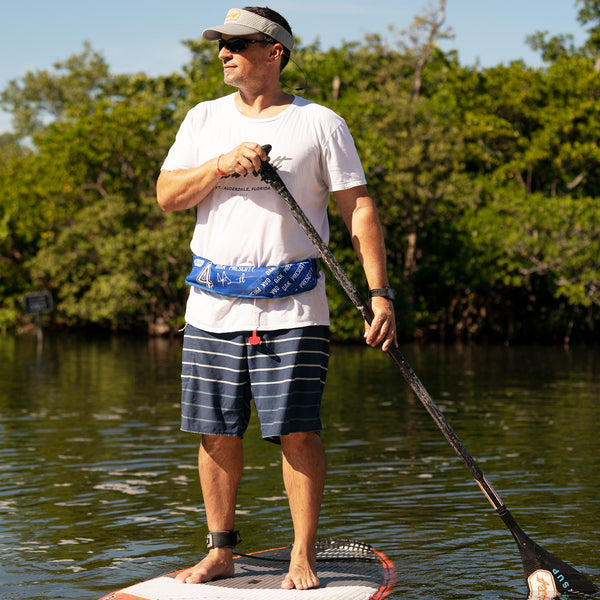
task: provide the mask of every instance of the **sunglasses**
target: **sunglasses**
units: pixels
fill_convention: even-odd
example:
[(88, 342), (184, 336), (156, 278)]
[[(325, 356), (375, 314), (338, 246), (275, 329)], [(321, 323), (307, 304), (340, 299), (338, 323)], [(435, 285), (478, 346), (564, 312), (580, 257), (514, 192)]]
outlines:
[(277, 43), (271, 41), (261, 40), (242, 38), (232, 38), (227, 40), (221, 39), (218, 40), (218, 47), (220, 52), (225, 47), (230, 53), (239, 53), (244, 51), (248, 48), (250, 44), (256, 43), (267, 44), (272, 44)]

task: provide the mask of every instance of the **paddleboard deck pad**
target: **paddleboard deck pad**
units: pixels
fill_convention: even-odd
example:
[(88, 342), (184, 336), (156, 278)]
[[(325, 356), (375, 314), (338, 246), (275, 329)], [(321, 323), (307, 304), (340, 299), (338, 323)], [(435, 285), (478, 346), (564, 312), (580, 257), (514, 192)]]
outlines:
[(111, 593), (99, 600), (298, 600), (382, 600), (390, 594), (396, 581), (396, 571), (392, 562), (383, 554), (368, 544), (352, 540), (334, 539), (325, 539), (317, 541), (317, 571), (320, 581), (320, 588), (308, 590), (282, 590), (280, 586), (288, 570), (291, 546), (235, 556), (235, 577), (199, 584), (186, 584), (175, 581), (175, 577), (179, 571), (145, 581)]

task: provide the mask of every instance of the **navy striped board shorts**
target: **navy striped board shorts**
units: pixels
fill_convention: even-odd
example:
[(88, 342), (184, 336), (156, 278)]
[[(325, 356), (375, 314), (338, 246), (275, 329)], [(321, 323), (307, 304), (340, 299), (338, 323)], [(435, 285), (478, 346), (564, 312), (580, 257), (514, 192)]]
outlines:
[(182, 359), (182, 430), (201, 434), (243, 437), (250, 420), (252, 399), (255, 405), (261, 428), (262, 437), (270, 441), (278, 441), (279, 436), (292, 433), (321, 431), (320, 406), (327, 373), (329, 354), (329, 326), (320, 326), (259, 332), (260, 343), (254, 346), (248, 341), (252, 333), (210, 333), (188, 325), (185, 330)]

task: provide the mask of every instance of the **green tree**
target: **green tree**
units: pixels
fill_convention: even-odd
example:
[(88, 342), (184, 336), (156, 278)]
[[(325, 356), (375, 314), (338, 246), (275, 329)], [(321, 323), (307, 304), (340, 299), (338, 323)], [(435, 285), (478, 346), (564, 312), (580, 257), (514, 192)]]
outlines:
[(584, 48), (591, 56), (595, 57), (594, 67), (596, 71), (600, 71), (600, 0), (576, 0), (576, 6), (580, 7), (578, 14), (578, 22), (584, 26), (589, 26), (587, 30), (589, 36), (585, 44)]
[[(56, 322), (80, 326), (91, 322), (113, 327), (131, 327), (136, 323), (169, 322), (174, 311), (168, 307), (177, 298), (180, 304), (183, 284), (169, 278), (166, 262), (179, 253), (179, 245), (165, 253), (159, 262), (145, 241), (154, 239), (153, 248), (165, 247), (180, 239), (172, 225), (157, 226), (160, 209), (147, 199), (154, 197), (157, 172), (171, 140), (175, 125), (174, 117), (183, 79), (177, 76), (153, 79), (143, 75), (113, 76), (98, 55), (86, 47), (83, 54), (56, 65), (57, 73), (28, 74), (22, 83), (13, 82), (3, 97), (12, 103), (18, 135), (28, 139), (31, 150), (14, 153), (0, 171), (0, 181), (4, 182), (1, 207), (0, 247), (10, 275), (4, 291), (4, 319), (12, 317), (24, 292), (43, 286), (60, 299), (52, 316)], [(154, 300), (139, 292), (139, 281), (155, 272), (149, 263), (157, 265)], [(117, 247), (120, 238), (124, 257), (108, 251)], [(125, 241), (146, 249), (148, 258)], [(163, 298), (165, 306), (157, 306), (158, 298)], [(93, 278), (93, 270), (98, 268), (98, 279)], [(161, 281), (163, 292), (155, 291)]]
[(579, 336), (594, 334), (600, 312), (600, 211), (596, 198), (550, 197), (540, 193), (528, 194), (515, 186), (498, 189), (489, 186), (481, 188), (481, 201), (462, 215), (459, 225), (464, 237), (461, 247), (461, 261), (465, 268), (465, 288), (454, 299), (448, 318), (450, 325), (458, 324), (467, 336), (475, 336), (482, 333), (500, 340), (521, 339), (552, 341), (568, 341), (575, 329)]
[(588, 37), (582, 48), (578, 48), (573, 44), (574, 37), (570, 34), (561, 34), (550, 37), (547, 31), (540, 32), (530, 35), (526, 39), (532, 49), (540, 51), (544, 60), (549, 63), (553, 63), (561, 57), (579, 54), (592, 58), (594, 69), (600, 72), (600, 0), (575, 0), (575, 6), (579, 7), (577, 20), (582, 26), (587, 27)]
[(392, 283), (400, 291), (397, 304), (400, 331), (404, 334), (412, 333), (417, 322), (427, 323), (431, 317), (426, 296), (420, 282), (432, 275), (443, 289), (447, 283), (439, 276), (443, 267), (435, 263), (430, 251), (439, 244), (446, 244), (453, 235), (449, 226), (464, 197), (468, 195), (469, 184), (463, 170), (464, 151), (462, 133), (451, 117), (455, 104), (451, 88), (447, 83), (457, 65), (454, 56), (441, 53), (437, 47), (439, 40), (450, 36), (443, 28), (445, 3), (440, 1), (438, 9), (432, 9), (416, 19), (410, 29), (409, 40), (405, 40), (407, 32), (390, 31), (397, 38), (395, 48), (380, 43), (380, 38), (372, 38), (371, 43), (355, 52), (354, 61), (363, 68), (360, 78), (352, 83), (351, 105), (344, 105), (342, 111), (355, 135), (372, 193), (377, 200), (386, 237)]
[(54, 238), (53, 242), (44, 246), (28, 264), (34, 278), (47, 289), (53, 290), (57, 301), (56, 320), (67, 326), (78, 327), (93, 325), (106, 329), (129, 330), (142, 326), (144, 332), (165, 333), (181, 320), (184, 295), (181, 266), (187, 263), (188, 253), (187, 244), (175, 242), (186, 239), (193, 224), (193, 216), (163, 215), (157, 208), (154, 196), (127, 201), (123, 195), (103, 197), (81, 208)]
[(93, 98), (105, 94), (113, 79), (110, 75), (108, 66), (100, 54), (94, 51), (87, 42), (81, 54), (72, 56), (65, 61), (55, 63), (52, 70), (33, 71), (26, 73), (22, 80), (12, 80), (0, 96), (0, 102), (4, 109), (12, 113), (14, 132), (19, 136), (33, 136), (36, 132), (43, 131), (47, 123), (65, 118), (73, 106), (83, 111)]

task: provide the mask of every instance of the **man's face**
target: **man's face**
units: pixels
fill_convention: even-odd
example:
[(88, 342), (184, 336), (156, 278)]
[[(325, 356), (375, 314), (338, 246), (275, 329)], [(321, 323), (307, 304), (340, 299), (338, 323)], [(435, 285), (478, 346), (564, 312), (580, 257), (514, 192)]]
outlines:
[[(224, 79), (225, 83), (236, 87), (252, 81), (260, 82), (263, 78), (263, 73), (266, 66), (266, 60), (272, 47), (271, 43), (263, 42), (260, 34), (246, 36), (233, 36), (223, 35), (220, 42), (221, 48), (218, 55), (223, 64)], [(244, 48), (243, 42), (236, 44), (237, 40), (247, 40), (251, 42)], [(224, 44), (233, 40), (231, 49)]]

